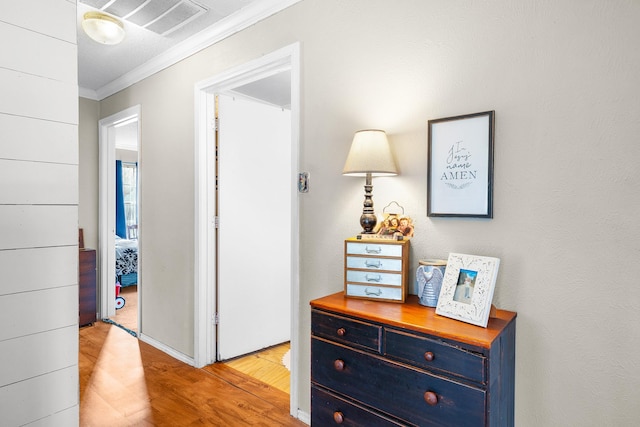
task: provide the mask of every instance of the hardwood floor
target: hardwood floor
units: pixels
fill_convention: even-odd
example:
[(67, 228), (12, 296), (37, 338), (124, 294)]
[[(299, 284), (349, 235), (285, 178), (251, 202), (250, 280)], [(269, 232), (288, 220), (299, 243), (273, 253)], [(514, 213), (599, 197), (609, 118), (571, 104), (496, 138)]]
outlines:
[(120, 289), (120, 296), (126, 299), (125, 305), (120, 309), (116, 310), (115, 315), (110, 318), (110, 319), (132, 331), (137, 333), (138, 321), (138, 294), (137, 285), (130, 286), (124, 287)]
[(290, 349), (290, 343), (288, 342), (257, 352), (224, 362), (228, 366), (276, 388), (286, 393), (290, 393), (290, 372), (282, 363), (283, 359)]
[[(266, 383), (286, 393), (290, 393), (290, 372), (282, 363), (283, 357), (290, 349), (290, 343), (287, 342), (244, 356), (224, 362), (229, 366), (258, 380)], [(126, 304), (120, 309), (116, 310), (115, 315), (109, 319), (120, 325), (121, 325), (129, 330), (137, 333), (137, 323), (138, 311), (137, 302), (138, 298), (137, 285), (133, 285), (121, 288), (120, 292), (120, 296), (125, 298)]]
[(80, 426), (87, 426), (278, 426), (305, 426), (306, 424), (289, 416), (289, 395), (221, 363), (214, 364), (203, 369), (193, 368), (138, 340), (118, 327), (102, 322), (96, 322), (94, 326), (80, 328), (79, 370), (80, 374)]

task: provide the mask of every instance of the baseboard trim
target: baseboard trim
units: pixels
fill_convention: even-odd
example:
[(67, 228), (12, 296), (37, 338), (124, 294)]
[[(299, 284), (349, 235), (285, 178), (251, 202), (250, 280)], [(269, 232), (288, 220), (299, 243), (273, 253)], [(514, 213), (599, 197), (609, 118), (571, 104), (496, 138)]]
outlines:
[(167, 346), (160, 342), (142, 333), (138, 333), (138, 338), (142, 341), (160, 350), (174, 358), (183, 362), (191, 366), (195, 366), (195, 362), (193, 358), (186, 355), (172, 348)]
[(310, 414), (304, 411), (298, 410), (297, 414), (297, 418), (301, 421), (308, 425), (311, 425), (311, 421)]

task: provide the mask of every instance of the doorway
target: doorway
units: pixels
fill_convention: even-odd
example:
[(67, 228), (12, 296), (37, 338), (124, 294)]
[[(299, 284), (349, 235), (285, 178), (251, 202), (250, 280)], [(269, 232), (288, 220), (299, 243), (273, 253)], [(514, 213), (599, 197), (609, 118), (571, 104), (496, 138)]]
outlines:
[(115, 125), (116, 171), (116, 190), (115, 194), (116, 228), (115, 244), (116, 258), (115, 269), (116, 273), (116, 314), (109, 318), (118, 325), (132, 334), (137, 335), (138, 329), (138, 293), (140, 288), (138, 277), (138, 217), (138, 190), (139, 124), (137, 116)]
[[(98, 273), (99, 317), (103, 319), (115, 317), (116, 311), (116, 283), (119, 275), (116, 274), (116, 241), (117, 237), (116, 214), (116, 145), (126, 141), (126, 145), (131, 149), (134, 145), (136, 150), (128, 154), (128, 160), (137, 163), (140, 137), (140, 106), (134, 106), (99, 121), (99, 222), (98, 245), (100, 249), (100, 255)], [(135, 266), (137, 293), (137, 300), (141, 295), (140, 276), (137, 271), (139, 247), (139, 235), (140, 227), (135, 220), (135, 229), (126, 225), (132, 221), (128, 221), (124, 224), (125, 230), (120, 232), (127, 242), (134, 239), (126, 239), (135, 233)], [(135, 208), (139, 210), (140, 192), (140, 186), (137, 177), (137, 164), (136, 166), (136, 181)], [(138, 302), (135, 315), (136, 329), (140, 332), (140, 313), (143, 305)], [(133, 263), (133, 255), (128, 255), (128, 262)], [(131, 254), (134, 248), (129, 248), (126, 253)], [(132, 203), (131, 197), (127, 202)], [(128, 279), (133, 280), (130, 275)]]
[[(299, 45), (295, 44), (279, 50), (242, 66), (235, 68), (196, 85), (196, 219), (195, 295), (194, 356), (195, 365), (199, 367), (215, 362), (217, 353), (216, 316), (216, 307), (218, 303), (217, 286), (217, 265), (218, 253), (216, 245), (217, 202), (215, 198), (215, 116), (215, 95), (230, 93), (234, 90), (286, 72), (289, 76), (291, 126), (288, 174), (289, 180), (287, 191), (290, 201), (288, 221), (281, 225), (289, 230), (288, 242), (290, 257), (289, 274), (290, 282), (290, 312), (291, 370), (290, 413), (297, 418), (297, 350), (299, 298), (298, 249), (299, 245), (298, 224), (297, 180), (299, 120)], [(254, 229), (255, 239), (266, 230)], [(224, 227), (224, 218), (220, 218), (220, 228)], [(248, 246), (247, 254), (251, 253)]]

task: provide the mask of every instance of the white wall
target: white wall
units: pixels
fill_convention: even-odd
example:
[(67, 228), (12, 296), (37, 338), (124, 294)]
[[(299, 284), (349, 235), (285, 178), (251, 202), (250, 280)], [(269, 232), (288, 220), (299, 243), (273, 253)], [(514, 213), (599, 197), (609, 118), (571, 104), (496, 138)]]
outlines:
[(76, 43), (75, 2), (63, 0), (29, 0), (25, 1), (3, 1), (0, 5), (0, 37), (6, 41), (0, 45), (0, 187), (0, 270), (3, 284), (0, 288), (0, 350), (0, 424), (4, 426), (29, 425), (78, 425), (78, 415), (78, 127), (77, 52)]
[[(640, 385), (639, 287), (633, 285), (640, 248), (640, 227), (635, 213), (640, 207), (638, 161), (640, 154), (640, 108), (637, 79), (640, 68), (640, 3), (614, 0), (513, 1), (360, 0), (306, 0), (101, 102), (102, 118), (138, 103), (144, 111), (142, 150), (145, 167), (142, 220), (149, 240), (141, 264), (152, 287), (145, 294), (145, 320), (149, 335), (189, 355), (193, 350), (193, 170), (194, 146), (193, 83), (300, 40), (302, 47), (302, 103), (300, 169), (311, 172), (310, 192), (300, 196), (300, 383), (301, 410), (309, 411), (309, 300), (343, 288), (343, 239), (357, 233), (363, 194), (363, 180), (340, 175), (354, 131), (373, 127), (387, 130), (401, 175), (373, 181), (377, 209), (396, 199), (415, 220), (416, 236), (412, 242), (412, 269), (420, 258), (444, 258), (450, 251), (500, 257), (501, 264), (494, 302), (499, 307), (517, 311), (516, 424), (522, 426), (634, 425), (638, 414), (635, 393)], [(488, 110), (496, 110), (494, 219), (488, 220), (426, 218), (426, 120)]]
[(134, 163), (138, 161), (138, 153), (137, 151), (127, 150), (122, 150), (116, 149), (116, 160), (120, 160), (125, 162)]
[(99, 214), (98, 207), (98, 173), (99, 169), (98, 162), (98, 125), (100, 106), (99, 102), (79, 97), (79, 124), (78, 128), (79, 140), (79, 201), (78, 205), (79, 225), (83, 230), (86, 248), (98, 249), (98, 218)]

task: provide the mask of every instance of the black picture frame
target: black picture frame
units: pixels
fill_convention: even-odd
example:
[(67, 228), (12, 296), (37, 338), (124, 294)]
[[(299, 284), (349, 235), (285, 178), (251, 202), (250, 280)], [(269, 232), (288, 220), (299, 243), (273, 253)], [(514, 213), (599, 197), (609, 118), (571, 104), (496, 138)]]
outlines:
[(428, 120), (428, 129), (427, 217), (458, 217), (493, 218), (493, 179), (495, 110), (430, 120)]

